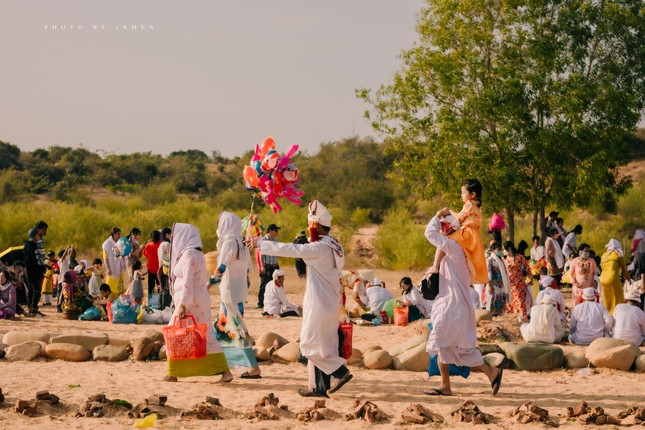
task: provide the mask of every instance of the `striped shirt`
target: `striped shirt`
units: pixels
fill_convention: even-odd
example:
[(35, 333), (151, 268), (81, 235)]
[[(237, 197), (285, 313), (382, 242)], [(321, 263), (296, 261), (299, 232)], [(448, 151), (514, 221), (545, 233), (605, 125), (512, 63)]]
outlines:
[[(278, 265), (278, 257), (276, 256), (271, 256), (262, 254), (261, 257), (263, 266), (267, 266), (268, 265), (273, 266)], [(274, 242), (278, 242), (274, 239), (272, 239), (267, 235), (262, 239), (270, 241)]]

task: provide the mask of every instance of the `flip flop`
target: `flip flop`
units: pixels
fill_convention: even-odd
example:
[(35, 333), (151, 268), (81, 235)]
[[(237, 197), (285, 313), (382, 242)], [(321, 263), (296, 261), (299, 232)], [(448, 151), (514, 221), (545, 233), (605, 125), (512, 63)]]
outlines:
[(503, 368), (499, 368), (499, 372), (497, 377), (492, 381), (491, 386), (492, 390), (492, 394), (495, 395), (497, 394), (501, 386), (503, 372)]
[(452, 396), (452, 394), (448, 393), (444, 393), (444, 392), (436, 388), (433, 388), (429, 390), (424, 390), (424, 394), (431, 396)]
[(249, 374), (249, 372), (247, 371), (243, 373), (240, 376), (241, 379), (261, 379), (262, 377), (262, 376), (258, 374), (254, 375)]

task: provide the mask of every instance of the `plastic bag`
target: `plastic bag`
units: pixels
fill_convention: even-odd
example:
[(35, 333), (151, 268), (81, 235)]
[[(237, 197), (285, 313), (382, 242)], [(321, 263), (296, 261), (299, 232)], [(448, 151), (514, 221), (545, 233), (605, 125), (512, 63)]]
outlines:
[[(469, 377), (471, 371), (470, 367), (464, 366), (458, 366), (454, 364), (449, 364), (449, 375), (454, 376), (460, 376), (465, 379)], [(430, 356), (430, 361), (428, 371), (428, 376), (440, 375), (438, 363), (438, 356), (434, 354)]]
[(163, 320), (162, 311), (148, 307), (143, 307), (142, 312), (142, 324), (163, 324)]
[(166, 307), (161, 311), (162, 315), (162, 321), (164, 324), (168, 324), (170, 322), (173, 313), (171, 308), (170, 307)]
[(409, 312), (409, 308), (406, 306), (396, 306), (398, 307), (394, 307), (394, 321), (395, 325), (400, 326), (406, 326), (408, 323)]
[(89, 308), (79, 316), (79, 320), (87, 321), (100, 320), (102, 316), (102, 314), (101, 310), (94, 306)]
[(139, 311), (139, 306), (130, 295), (121, 295), (120, 297), (113, 301), (111, 305), (112, 323), (117, 324), (136, 324)]
[(161, 294), (159, 293), (153, 293), (148, 296), (148, 305), (150, 308), (157, 309), (161, 309)]
[[(206, 356), (207, 330), (207, 326), (205, 323), (197, 324), (192, 314), (186, 315), (186, 325), (182, 326), (181, 320), (177, 317), (175, 317), (172, 325), (163, 328), (162, 330), (167, 350), (168, 359), (172, 360), (202, 358)], [(188, 319), (192, 320), (192, 326), (187, 323)]]

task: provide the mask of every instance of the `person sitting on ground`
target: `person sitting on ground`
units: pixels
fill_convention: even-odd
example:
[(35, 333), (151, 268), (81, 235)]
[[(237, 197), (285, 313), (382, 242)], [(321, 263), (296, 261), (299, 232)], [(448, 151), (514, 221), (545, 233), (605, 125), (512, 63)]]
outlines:
[(421, 292), (413, 286), (411, 279), (409, 277), (405, 277), (400, 280), (400, 286), (402, 294), (401, 303), (408, 307), (408, 321), (410, 322), (429, 317), (432, 307), (432, 302), (423, 298)]
[(564, 330), (561, 324), (561, 320), (560, 315), (557, 309), (557, 301), (552, 295), (544, 294), (541, 304), (531, 307), (530, 322), (523, 324), (520, 328), (523, 339), (527, 342), (533, 342), (556, 343), (560, 342), (564, 334)]
[(273, 280), (266, 284), (264, 299), (264, 312), (261, 314), (266, 317), (270, 317), (278, 315), (281, 317), (299, 316), (298, 306), (290, 302), (286, 297), (284, 285), (285, 274), (284, 270), (278, 269), (273, 272)]
[(536, 303), (541, 303), (545, 295), (550, 295), (556, 299), (557, 303), (557, 307), (561, 317), (563, 321), (566, 319), (565, 310), (566, 307), (564, 297), (561, 291), (557, 289), (557, 284), (553, 278), (547, 275), (541, 278), (540, 284), (543, 289), (539, 292), (536, 299)]
[(12, 283), (8, 270), (4, 269), (0, 272), (0, 319), (6, 319), (14, 317), (16, 314), (16, 290)]
[(367, 287), (366, 292), (368, 299), (368, 304), (370, 309), (370, 313), (374, 315), (378, 315), (383, 308), (386, 302), (394, 298), (394, 296), (386, 289), (384, 283), (378, 278), (374, 278), (374, 284), (372, 285), (368, 283)]
[(595, 289), (590, 287), (583, 289), (582, 294), (583, 302), (578, 305), (572, 310), (569, 328), (569, 340), (572, 344), (581, 345), (588, 345), (596, 339), (603, 337), (608, 337), (612, 327), (613, 319), (607, 310), (602, 304), (597, 302), (597, 297)]
[(93, 298), (87, 294), (85, 290), (85, 285), (82, 280), (79, 280), (78, 273), (74, 270), (68, 270), (63, 277), (62, 301), (61, 305), (64, 319), (76, 319), (86, 310), (93, 305)]
[(367, 296), (367, 285), (369, 282), (361, 276), (359, 282), (354, 283), (353, 290), (353, 296), (355, 301), (359, 308), (363, 311), (367, 311), (369, 308), (369, 300)]
[(616, 306), (614, 312), (614, 317), (613, 338), (625, 340), (637, 346), (641, 345), (645, 339), (645, 312), (640, 309), (640, 293), (637, 291), (630, 291), (625, 294), (624, 303)]

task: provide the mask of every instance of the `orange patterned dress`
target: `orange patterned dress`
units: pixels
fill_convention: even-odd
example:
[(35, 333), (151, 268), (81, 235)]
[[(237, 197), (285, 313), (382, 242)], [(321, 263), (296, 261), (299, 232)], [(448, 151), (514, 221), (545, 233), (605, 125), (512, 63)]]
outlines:
[(448, 236), (461, 245), (467, 259), (470, 272), (471, 284), (479, 283), (485, 285), (488, 281), (488, 276), (482, 238), (480, 230), (482, 223), (482, 213), (477, 203), (471, 200), (464, 203), (462, 211), (457, 214), (457, 218), (462, 227)]
[(507, 311), (511, 313), (521, 314), (525, 318), (529, 317), (526, 304), (527, 297), (526, 296), (527, 290), (525, 280), (525, 275), (523, 274), (522, 267), (524, 267), (524, 270), (529, 270), (529, 266), (525, 258), (521, 255), (516, 255), (515, 258), (504, 257), (504, 263), (506, 267), (510, 286), (510, 301), (507, 297)]

